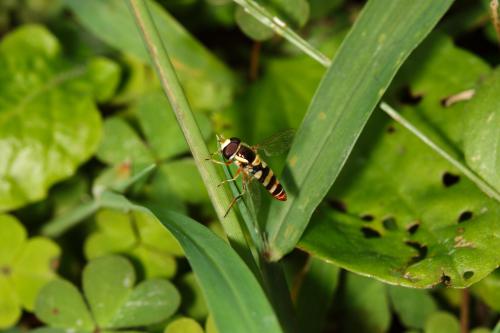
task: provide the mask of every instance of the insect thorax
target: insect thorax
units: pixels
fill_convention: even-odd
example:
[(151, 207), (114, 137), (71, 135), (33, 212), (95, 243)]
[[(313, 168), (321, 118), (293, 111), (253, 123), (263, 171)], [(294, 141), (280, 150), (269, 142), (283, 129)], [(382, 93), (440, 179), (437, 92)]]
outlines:
[(237, 161), (244, 165), (247, 164), (251, 164), (255, 160), (256, 156), (255, 152), (248, 146), (242, 143), (234, 157), (236, 161)]

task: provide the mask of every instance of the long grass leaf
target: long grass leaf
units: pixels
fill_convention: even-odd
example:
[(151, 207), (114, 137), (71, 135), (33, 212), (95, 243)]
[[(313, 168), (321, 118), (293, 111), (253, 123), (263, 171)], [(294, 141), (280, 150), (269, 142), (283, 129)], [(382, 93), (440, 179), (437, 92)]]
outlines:
[(189, 146), (198, 169), (206, 187), (216, 212), (232, 245), (250, 266), (254, 262), (250, 251), (246, 243), (245, 237), (236, 215), (233, 210), (224, 218), (225, 212), (231, 201), (230, 195), (223, 187), (217, 188), (217, 186), (222, 180), (213, 163), (205, 159), (211, 156), (201, 133), (169, 57), (168, 52), (162, 42), (148, 7), (148, 0), (127, 0), (134, 16), (144, 42), (148, 50), (164, 91), (168, 98), (186, 140)]
[(259, 283), (246, 265), (224, 241), (204, 226), (186, 216), (164, 209), (155, 209), (151, 211), (143, 207), (130, 203), (124, 196), (106, 191), (102, 197), (103, 206), (127, 211), (132, 210), (141, 211), (153, 215), (174, 235), (181, 245), (198, 279), (209, 308), (219, 332), (224, 333), (259, 333), (263, 332), (270, 333), (282, 332), (275, 314)]
[(449, 0), (438, 1), (430, 0), (415, 1), (411, 0), (392, 1), (380, 0), (371, 0), (365, 6), (357, 21), (342, 45), (319, 87), (298, 132), (288, 157), (282, 182), (289, 193), (289, 200), (285, 203), (273, 202), (268, 217), (267, 228), (270, 250), (268, 254), (271, 260), (277, 260), (294, 247), (306, 227), (313, 212), (333, 184), (370, 115), (399, 68), (411, 52), (431, 30), (453, 2)]

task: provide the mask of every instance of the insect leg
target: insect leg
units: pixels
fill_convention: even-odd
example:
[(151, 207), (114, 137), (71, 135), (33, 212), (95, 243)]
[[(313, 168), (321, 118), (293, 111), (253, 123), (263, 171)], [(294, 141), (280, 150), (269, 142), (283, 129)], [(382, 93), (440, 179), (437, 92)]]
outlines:
[(217, 187), (219, 187), (225, 183), (233, 181), (236, 181), (239, 177), (240, 174), (242, 170), (241, 166), (236, 172), (235, 176), (233, 178), (226, 180), (225, 180), (220, 183), (219, 183)]
[[(247, 188), (246, 184), (247, 180), (245, 173), (243, 173), (242, 192), (237, 196), (233, 198), (231, 202), (224, 215), (224, 219), (237, 201), (238, 200), (243, 197), (243, 196), (246, 192)], [(238, 172), (242, 172), (240, 171), (243, 170), (243, 168), (239, 168), (238, 171)]]
[(232, 164), (233, 162), (234, 161), (229, 161), (223, 162), (216, 160), (212, 158), (207, 158), (204, 160), (209, 161), (210, 161), (214, 163), (228, 166)]

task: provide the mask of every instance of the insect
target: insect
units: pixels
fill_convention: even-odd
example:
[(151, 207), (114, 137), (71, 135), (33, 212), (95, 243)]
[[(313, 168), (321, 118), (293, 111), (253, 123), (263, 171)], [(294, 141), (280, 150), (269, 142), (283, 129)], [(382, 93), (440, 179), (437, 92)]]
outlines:
[(292, 141), (295, 131), (293, 130), (287, 130), (278, 133), (258, 145), (251, 146), (241, 141), (241, 139), (234, 137), (226, 139), (219, 135), (217, 136), (220, 144), (220, 151), (226, 161), (225, 163), (213, 160), (216, 163), (229, 165), (234, 163), (238, 166), (238, 170), (233, 178), (223, 181), (220, 185), (227, 182), (235, 181), (241, 174), (243, 178), (242, 184), (243, 188), (242, 193), (233, 199), (225, 215), (226, 216), (233, 205), (240, 198), (246, 193), (248, 184), (253, 178), (262, 184), (269, 193), (276, 199), (282, 201), (287, 201), (287, 195), (285, 190), (278, 180), (271, 168), (263, 161), (259, 155), (259, 150), (264, 151), (268, 156), (282, 153), (288, 149)]

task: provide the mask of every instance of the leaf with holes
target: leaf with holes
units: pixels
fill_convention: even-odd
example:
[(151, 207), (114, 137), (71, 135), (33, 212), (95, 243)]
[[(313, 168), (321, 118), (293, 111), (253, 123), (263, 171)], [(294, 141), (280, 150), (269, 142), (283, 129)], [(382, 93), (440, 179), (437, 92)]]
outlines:
[(174, 256), (183, 256), (182, 250), (176, 239), (165, 229), (158, 225), (156, 221), (149, 216), (138, 212), (125, 213), (114, 210), (104, 209), (97, 213), (96, 219), (98, 229), (88, 237), (85, 243), (85, 254), (88, 259), (96, 258), (106, 254), (119, 253), (128, 255), (132, 258), (136, 259), (140, 266), (146, 277), (165, 277), (170, 278), (174, 276), (177, 269), (177, 265)]
[(105, 59), (93, 59), (87, 64), (75, 65), (69, 64), (67, 59), (63, 58), (60, 44), (48, 30), (39, 26), (30, 25), (22, 27), (6, 36), (0, 45), (0, 157), (0, 211), (12, 209), (45, 197), (49, 187), (58, 181), (72, 175), (77, 167), (92, 155), (100, 140), (101, 119), (95, 105), (96, 100), (102, 101), (110, 96), (116, 87), (119, 77), (119, 69), (117, 65)]
[(41, 287), (56, 277), (55, 271), (60, 253), (60, 248), (52, 241), (43, 237), (34, 237), (27, 240), (27, 232), (19, 221), (8, 215), (0, 215), (0, 329), (12, 326), (19, 318), (23, 308), (32, 312), (35, 299)]
[(500, 243), (498, 238), (500, 205), (487, 197), (473, 184), (443, 159), (410, 133), (378, 113), (370, 122), (346, 167), (336, 183), (330, 196), (336, 211), (326, 211), (316, 216), (301, 241), (300, 247), (329, 259), (344, 268), (363, 274), (372, 276), (389, 283), (415, 287), (431, 287), (440, 283), (455, 287), (464, 287), (480, 280), (497, 267), (500, 260)]
[(496, 69), (477, 89), (474, 97), (465, 107), (466, 115), (464, 119), (465, 134), (464, 147), (465, 157), (467, 162), (471, 167), (475, 171), (500, 192), (500, 112), (500, 100), (498, 97), (498, 91), (500, 91), (500, 69)]
[[(390, 283), (416, 287), (430, 287), (440, 283), (455, 287), (465, 287), (479, 281), (500, 264), (499, 227), (500, 205), (487, 197), (453, 167), (407, 131), (380, 114), (375, 114), (362, 136), (342, 174), (334, 185), (330, 198), (336, 211), (319, 214), (304, 236), (301, 247), (313, 252), (318, 252), (343, 267)], [(404, 114), (426, 131), (450, 149), (458, 149), (463, 141), (463, 131), (457, 119), (463, 119), (463, 102), (445, 109), (439, 102), (454, 92), (469, 89), (489, 68), (482, 61), (466, 51), (459, 49), (441, 35), (437, 34), (426, 41), (404, 69), (390, 93), (395, 96), (405, 84), (410, 88), (410, 93), (420, 96), (418, 100), (400, 102), (416, 104), (403, 107)], [(456, 72), (458, 67), (467, 69)]]
[(49, 328), (71, 330), (82, 332), (94, 332), (99, 327), (105, 327), (108, 332), (118, 331), (124, 328), (143, 326), (157, 323), (170, 317), (178, 308), (180, 301), (180, 295), (174, 286), (166, 280), (154, 279), (145, 280), (134, 287), (136, 277), (131, 263), (122, 257), (116, 256), (106, 256), (91, 261), (85, 268), (83, 274), (83, 287), (85, 300), (76, 287), (64, 280), (56, 280), (49, 283), (41, 290), (37, 300), (35, 313), (40, 320), (47, 324)]

